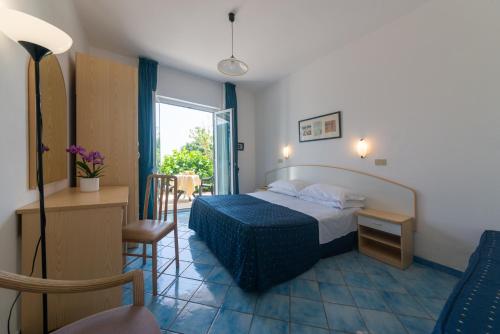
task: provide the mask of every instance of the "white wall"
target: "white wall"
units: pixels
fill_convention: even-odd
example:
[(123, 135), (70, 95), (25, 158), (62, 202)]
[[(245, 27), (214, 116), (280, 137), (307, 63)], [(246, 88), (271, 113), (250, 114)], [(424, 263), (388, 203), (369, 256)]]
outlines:
[[(15, 213), (16, 209), (37, 199), (37, 192), (28, 190), (27, 117), (27, 71), (28, 55), (24, 49), (0, 33), (0, 131), (2, 140), (0, 142), (0, 154), (4, 159), (0, 175), (0, 269), (17, 273), (20, 269), (20, 241), (17, 231), (17, 225)], [(75, 50), (85, 50), (87, 43), (83, 32), (80, 27), (72, 2), (52, 0), (41, 1), (37, 0), (0, 0), (0, 5), (24, 11), (30, 14), (51, 22), (71, 35), (75, 43), (71, 51), (63, 55), (58, 56), (66, 82), (67, 91), (74, 91), (73, 73), (74, 55)], [(15, 293), (0, 289), (0, 333), (6, 332), (6, 322), (9, 309)], [(47, 186), (46, 191), (49, 193), (67, 186), (69, 181), (65, 180)], [(70, 111), (74, 106), (74, 94), (68, 94), (68, 104)], [(14, 317), (11, 323), (14, 330), (17, 326), (17, 312), (14, 312)]]
[(222, 106), (222, 83), (196, 75), (165, 66), (159, 66), (158, 75), (158, 80), (157, 95), (173, 98), (214, 107), (221, 108)]
[(243, 87), (237, 86), (238, 118), (238, 132), (239, 142), (243, 142), (245, 146), (243, 151), (238, 151), (239, 179), (240, 193), (245, 193), (254, 192), (256, 188), (255, 173), (255, 96), (253, 92)]
[[(256, 149), (258, 182), (262, 184), (265, 171), (275, 168), (282, 148), (286, 143), (292, 146), (292, 155), (288, 163), (316, 163), (340, 165), (386, 177), (415, 188), (418, 193), (418, 231), (415, 236), (417, 255), (457, 269), (463, 269), (483, 230), (500, 228), (500, 178), (498, 174), (500, 167), (500, 46), (498, 35), (500, 28), (500, 1), (432, 0), (412, 13), (393, 22), (338, 51), (321, 58), (257, 94), (256, 111)], [(298, 144), (297, 120), (338, 110), (343, 110), (343, 139)], [(367, 160), (358, 158), (354, 149), (355, 141), (365, 136), (373, 146)], [(374, 167), (374, 158), (388, 158), (388, 167)]]

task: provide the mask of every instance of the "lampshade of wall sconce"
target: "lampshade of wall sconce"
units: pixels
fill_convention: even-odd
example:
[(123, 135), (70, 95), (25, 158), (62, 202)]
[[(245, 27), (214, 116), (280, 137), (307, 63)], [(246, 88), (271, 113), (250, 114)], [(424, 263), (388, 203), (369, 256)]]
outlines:
[(366, 158), (368, 151), (368, 145), (367, 141), (363, 138), (361, 138), (358, 143), (357, 146), (357, 152), (361, 159), (362, 157), (362, 159)]
[(290, 155), (290, 148), (289, 146), (285, 146), (283, 149), (283, 157), (286, 159), (288, 159)]

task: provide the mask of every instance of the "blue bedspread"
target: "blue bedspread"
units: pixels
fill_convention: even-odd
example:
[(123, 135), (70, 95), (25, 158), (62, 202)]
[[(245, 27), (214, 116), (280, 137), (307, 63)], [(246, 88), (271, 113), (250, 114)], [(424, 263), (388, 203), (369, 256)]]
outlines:
[(194, 230), (231, 274), (238, 285), (244, 290), (264, 290), (276, 284), (287, 280), (309, 269), (319, 260), (320, 256), (318, 223), (316, 219), (305, 214), (247, 195), (227, 195), (225, 196), (199, 197), (193, 203), (190, 216), (189, 227)]
[(443, 309), (432, 334), (444, 334), (452, 333), (473, 334), (500, 333), (500, 231), (485, 231), (482, 236), (478, 247), (471, 257), (467, 269), (453, 291)]

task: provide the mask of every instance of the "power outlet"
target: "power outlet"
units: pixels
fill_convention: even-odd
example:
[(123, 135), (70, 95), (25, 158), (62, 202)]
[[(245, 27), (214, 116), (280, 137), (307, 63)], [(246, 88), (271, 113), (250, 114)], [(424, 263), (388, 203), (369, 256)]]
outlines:
[(375, 165), (378, 166), (387, 166), (387, 159), (375, 159)]

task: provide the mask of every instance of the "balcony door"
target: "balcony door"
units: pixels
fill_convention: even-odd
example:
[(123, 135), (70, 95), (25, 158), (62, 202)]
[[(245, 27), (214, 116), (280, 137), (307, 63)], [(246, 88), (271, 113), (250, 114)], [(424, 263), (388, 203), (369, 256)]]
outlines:
[(214, 113), (213, 120), (214, 146), (214, 163), (215, 185), (215, 193), (218, 195), (223, 195), (232, 194), (233, 190), (234, 169), (232, 164), (234, 163), (232, 137), (232, 109), (219, 111)]

